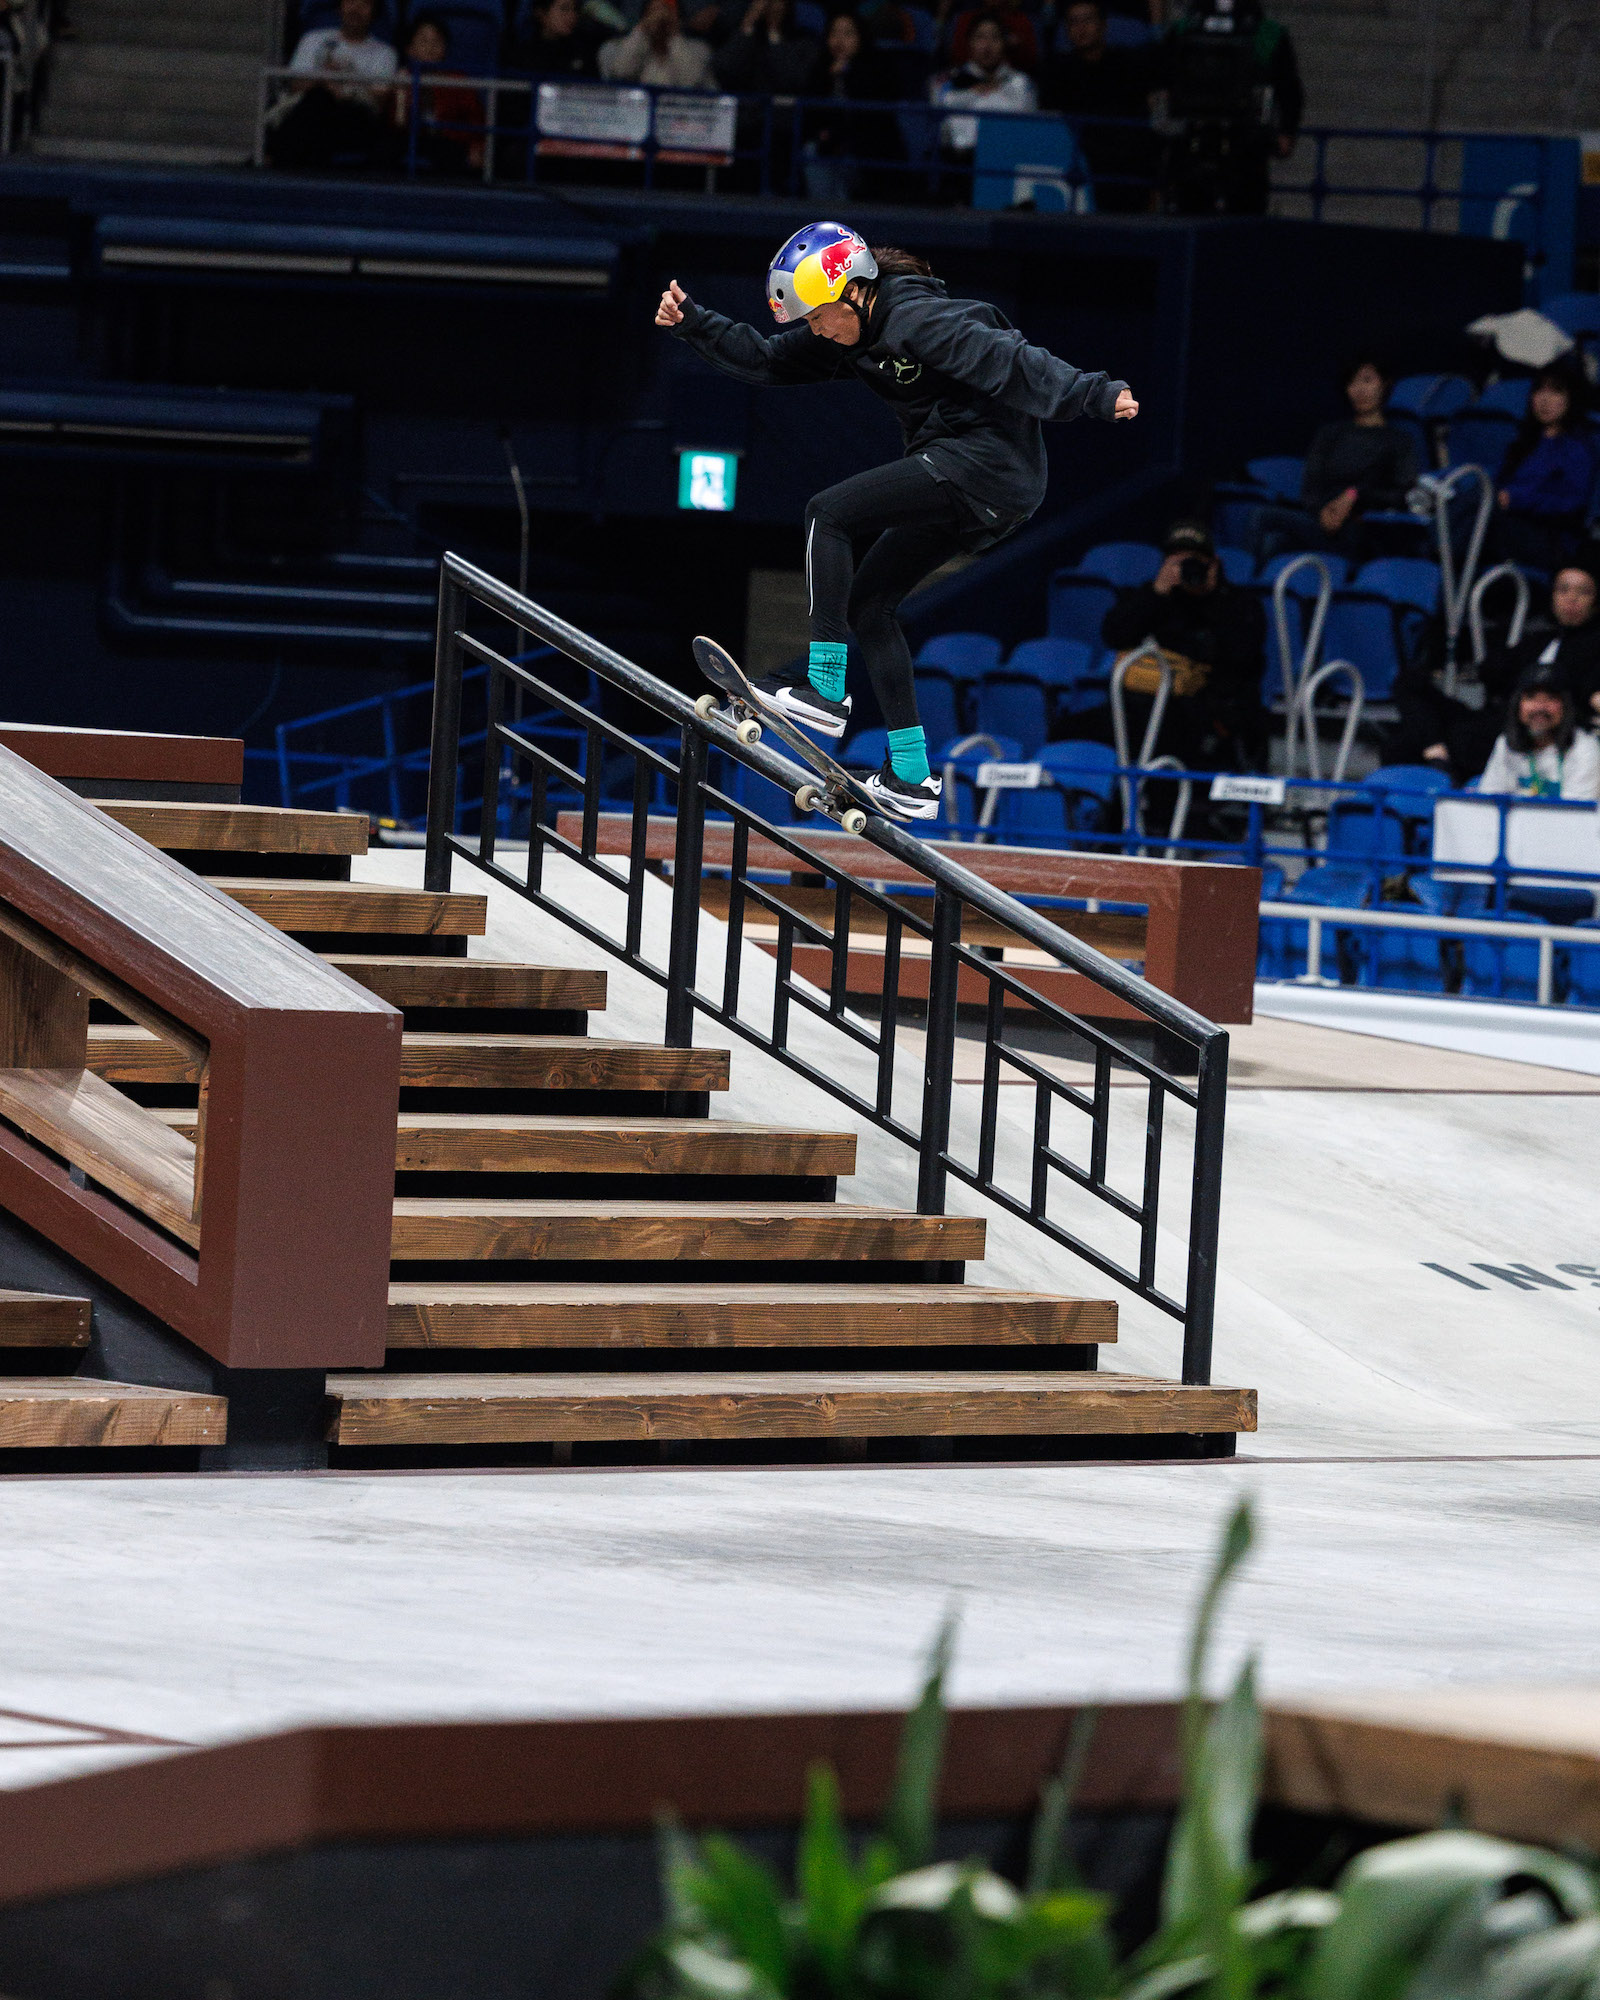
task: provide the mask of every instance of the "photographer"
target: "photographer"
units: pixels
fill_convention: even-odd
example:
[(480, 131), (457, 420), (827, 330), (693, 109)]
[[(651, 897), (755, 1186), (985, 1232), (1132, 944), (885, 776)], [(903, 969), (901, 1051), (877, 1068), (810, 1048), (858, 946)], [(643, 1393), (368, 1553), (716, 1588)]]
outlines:
[[(1102, 639), (1121, 656), (1153, 640), (1172, 670), (1173, 682), (1155, 753), (1176, 755), (1189, 769), (1261, 769), (1266, 753), (1266, 720), (1259, 696), (1265, 657), (1266, 620), (1256, 596), (1230, 586), (1221, 572), (1210, 533), (1199, 523), (1179, 522), (1171, 528), (1163, 542), (1163, 566), (1150, 584), (1122, 593), (1102, 622)], [(1154, 662), (1141, 661), (1131, 667), (1124, 684), (1131, 745), (1136, 756), (1161, 679)]]
[(1167, 122), (1173, 130), (1167, 162), (1165, 206), (1178, 214), (1266, 214), (1270, 197), (1270, 159), (1291, 156), (1304, 108), (1304, 92), (1289, 31), (1262, 12), (1257, 0), (1195, 0), (1168, 30), (1160, 49), (1159, 79), (1167, 97)]

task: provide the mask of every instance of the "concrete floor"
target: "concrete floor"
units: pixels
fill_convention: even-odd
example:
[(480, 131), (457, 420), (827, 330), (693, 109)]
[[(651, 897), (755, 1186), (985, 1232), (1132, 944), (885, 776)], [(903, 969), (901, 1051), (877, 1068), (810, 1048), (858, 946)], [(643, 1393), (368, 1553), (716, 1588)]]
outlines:
[[(1173, 1691), (1193, 1598), (1221, 1519), (1240, 1491), (1255, 1496), (1264, 1542), (1230, 1607), (1227, 1646), (1260, 1648), (1270, 1692), (1595, 1679), (1600, 1649), (1600, 1278), (1594, 1187), (1600, 1100), (1543, 1084), (1517, 1095), (1497, 1063), (1481, 1089), (1398, 1090), (1392, 1046), (1373, 1041), (1375, 1090), (1359, 1089), (1359, 1053), (1338, 1056), (1339, 1088), (1311, 1089), (1281, 1029), (1273, 1046), (1296, 1086), (1277, 1090), (1258, 1077), (1231, 1100), (1216, 1376), (1259, 1388), (1262, 1428), (1234, 1464), (23, 1479), (0, 1483), (0, 1784), (22, 1785), (164, 1750), (160, 1744), (208, 1742), (307, 1719), (562, 1714), (897, 1703), (912, 1689), (922, 1649), (947, 1606), (962, 1614), (956, 1698), (997, 1701)], [(718, 1113), (851, 1124), (839, 1108), (736, 1042), (733, 1085)], [(994, 1215), (983, 1280), (1097, 1290), (1025, 1226)], [(607, 964), (516, 900), (495, 891), (489, 955)], [(1173, 1373), (1177, 1329), (1134, 1304), (1108, 1366)], [(613, 1002), (597, 1032), (658, 1035), (659, 992), (611, 964)], [(903, 1201), (910, 1168), (891, 1142), (867, 1132), (854, 1194)], [(1121, 1090), (1117, 1147), (1131, 1146), (1143, 1118), (1141, 1093)], [(417, 856), (373, 856), (365, 873), (409, 880)], [(1020, 1160), (1020, 1100), (1001, 1151)], [(1333, 1062), (1324, 1026), (1305, 1060)], [(763, 964), (753, 958), (746, 984), (758, 1002)]]

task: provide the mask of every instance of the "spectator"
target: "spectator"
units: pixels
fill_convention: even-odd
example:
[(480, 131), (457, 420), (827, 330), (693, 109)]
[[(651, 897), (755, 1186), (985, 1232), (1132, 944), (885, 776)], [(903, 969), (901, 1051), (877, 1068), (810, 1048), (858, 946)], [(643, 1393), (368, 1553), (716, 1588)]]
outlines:
[(813, 81), (823, 52), (814, 38), (795, 31), (792, 21), (792, 0), (750, 0), (739, 30), (717, 53), (715, 64), (717, 79), (725, 89), (743, 94), (797, 96), (806, 94)]
[(884, 101), (894, 95), (881, 56), (864, 45), (860, 25), (848, 11), (839, 11), (828, 22), (825, 43), (804, 94), (836, 101), (827, 109), (807, 114), (804, 169), (808, 197), (829, 204), (848, 202), (856, 194), (861, 176), (859, 162), (893, 162), (901, 153), (899, 134), (891, 113), (846, 110), (842, 106), (851, 100)]
[(511, 68), (551, 77), (594, 78), (598, 73), (596, 34), (580, 13), (579, 0), (535, 0), (523, 33), (514, 33), (507, 47), (507, 63)]
[[(968, 58), (960, 68), (934, 81), (930, 88), (931, 102), (968, 112), (1028, 113), (1038, 108), (1033, 81), (1007, 62), (1004, 28), (998, 18), (988, 13), (974, 22), (968, 40)], [(941, 144), (952, 163), (969, 166), (977, 148), (979, 120), (974, 114), (944, 119), (941, 128)]]
[(693, 90), (708, 89), (712, 86), (711, 51), (704, 42), (685, 35), (680, 29), (677, 0), (647, 0), (639, 21), (629, 32), (602, 44), (598, 60), (600, 74), (605, 80)]
[(374, 0), (340, 0), (339, 27), (311, 30), (300, 38), (292, 55), (290, 93), (274, 111), (267, 139), (267, 156), (276, 166), (325, 168), (335, 164), (374, 164), (388, 148), (385, 112), (398, 64), (394, 48), (373, 34)]
[(1341, 380), (1352, 412), (1348, 419), (1322, 426), (1316, 433), (1304, 466), (1298, 507), (1263, 507), (1256, 517), (1252, 537), (1259, 563), (1290, 550), (1335, 551), (1358, 563), (1368, 554), (1368, 537), (1360, 518), (1366, 510), (1400, 508), (1419, 471), (1409, 435), (1388, 425), (1383, 408), (1392, 382), (1386, 367), (1370, 356), (1361, 356), (1348, 365)]
[[(1153, 199), (1152, 181), (1158, 164), (1155, 139), (1149, 128), (1149, 97), (1155, 81), (1149, 50), (1109, 46), (1106, 36), (1106, 12), (1101, 0), (1071, 0), (1065, 15), (1066, 52), (1053, 58), (1045, 69), (1040, 94), (1043, 107), (1085, 121), (1077, 136), (1095, 177), (1095, 207), (1102, 212), (1134, 213), (1150, 209)], [(1143, 121), (1141, 130), (1095, 124), (1104, 119)]]
[(1420, 666), (1406, 669), (1393, 691), (1400, 718), (1385, 742), (1385, 764), (1429, 763), (1447, 771), (1458, 789), (1482, 773), (1499, 734), (1500, 718), (1513, 689), (1536, 668), (1556, 672), (1571, 690), (1579, 720), (1592, 727), (1600, 718), (1600, 597), (1593, 574), (1574, 564), (1557, 572), (1552, 588), (1549, 620), (1539, 618), (1516, 645), (1490, 646), (1478, 670), (1485, 698), (1480, 709), (1443, 693), (1436, 674)]
[[(998, 22), (1005, 41), (1005, 59), (1012, 67), (1031, 74), (1038, 68), (1039, 45), (1033, 20), (1018, 0), (1002, 0), (999, 5), (969, 7), (957, 14), (949, 34), (948, 53), (952, 67), (959, 68), (971, 59), (971, 33), (981, 19), (989, 18)], [(936, 45), (943, 46), (946, 24), (955, 0), (942, 0), (935, 14)]]
[(1289, 30), (1263, 13), (1258, 0), (1192, 0), (1170, 26), (1160, 47), (1159, 68), (1170, 120), (1179, 129), (1168, 154), (1167, 207), (1179, 214), (1266, 214), (1270, 197), (1270, 160), (1292, 155), (1304, 108), (1304, 90)]
[(917, 24), (908, 9), (896, 0), (866, 0), (855, 9), (855, 17), (868, 44), (898, 44), (905, 47), (915, 46), (917, 39)]
[(1580, 372), (1564, 361), (1539, 370), (1531, 384), (1528, 413), (1507, 451), (1501, 470), (1495, 538), (1500, 558), (1549, 572), (1575, 553), (1595, 479), (1596, 463), (1586, 421), (1586, 384)]
[(482, 169), (485, 149), (485, 108), (479, 92), (454, 80), (459, 73), (437, 74), (449, 59), (449, 29), (438, 16), (425, 13), (412, 17), (405, 53), (406, 68), (418, 79), (414, 87), (403, 81), (390, 100), (397, 136), (397, 150), (403, 160), (410, 152), (409, 131), (414, 107), (417, 116), (416, 157), (438, 172), (457, 173)]
[(39, 0), (0, 0), (0, 54), (11, 59), (11, 84), (14, 112), (26, 117), (32, 110), (32, 90), (39, 66), (49, 46), (50, 36)]
[[(1266, 620), (1258, 598), (1229, 584), (1222, 574), (1210, 533), (1199, 523), (1178, 522), (1167, 532), (1160, 571), (1150, 584), (1121, 593), (1101, 624), (1103, 642), (1123, 655), (1153, 640), (1174, 676), (1155, 751), (1174, 754), (1190, 769), (1260, 769), (1266, 754), (1266, 725), (1260, 697), (1265, 655)], [(1155, 662), (1132, 665), (1124, 684), (1132, 753), (1137, 757), (1161, 676)]]
[(1536, 664), (1518, 681), (1507, 710), (1504, 731), (1495, 744), (1478, 788), (1481, 792), (1535, 798), (1593, 802), (1600, 798), (1600, 744), (1588, 731), (1577, 728), (1572, 693), (1559, 667)]

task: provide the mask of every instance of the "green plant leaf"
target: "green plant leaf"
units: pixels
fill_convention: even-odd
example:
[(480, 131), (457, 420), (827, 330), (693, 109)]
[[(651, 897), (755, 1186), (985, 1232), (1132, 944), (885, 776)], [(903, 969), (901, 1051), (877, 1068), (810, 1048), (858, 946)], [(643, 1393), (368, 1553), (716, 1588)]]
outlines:
[(778, 1990), (749, 1963), (716, 1950), (693, 1938), (683, 1938), (666, 1945), (663, 1957), (673, 1976), (674, 2000), (781, 2000)]
[(683, 1877), (683, 1891), (701, 1920), (703, 1942), (723, 1948), (730, 1957), (742, 1961), (771, 1988), (781, 1992), (787, 1985), (789, 1950), (782, 1891), (773, 1873), (726, 1837), (713, 1835), (701, 1842), (699, 1868)]
[(1589, 1916), (1595, 1909), (1594, 1882), (1585, 1869), (1559, 1856), (1478, 1833), (1441, 1831), (1383, 1844), (1355, 1858), (1340, 1879), (1341, 1914), (1322, 1934), (1308, 1966), (1304, 1984), (1305, 2000), (1399, 2000), (1448, 1928), (1476, 1910), (1478, 1926), (1511, 1881), (1526, 1880), (1541, 1885), (1562, 1917)]
[(1026, 1885), (1029, 1895), (1038, 1896), (1058, 1888), (1077, 1886), (1077, 1876), (1065, 1845), (1066, 1830), (1098, 1720), (1099, 1709), (1085, 1706), (1075, 1716), (1061, 1768), (1043, 1787), (1031, 1834)]
[(944, 1690), (956, 1631), (956, 1620), (952, 1614), (943, 1620), (932, 1647), (919, 1701), (907, 1717), (900, 1740), (896, 1774), (882, 1827), (882, 1841), (895, 1857), (895, 1872), (918, 1868), (932, 1856), (936, 1828), (937, 1798), (946, 1730)]
[(800, 1901), (800, 1924), (815, 1961), (833, 1991), (845, 1989), (869, 1888), (852, 1863), (848, 1837), (840, 1812), (837, 1779), (830, 1767), (817, 1764), (808, 1774), (807, 1799), (796, 1862), (796, 1886)]

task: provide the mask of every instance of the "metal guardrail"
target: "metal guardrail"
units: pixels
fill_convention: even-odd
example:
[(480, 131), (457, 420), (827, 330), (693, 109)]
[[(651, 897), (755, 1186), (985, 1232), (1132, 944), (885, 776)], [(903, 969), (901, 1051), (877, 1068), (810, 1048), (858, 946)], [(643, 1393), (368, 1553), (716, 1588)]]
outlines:
[(1347, 983), (1320, 973), (1323, 931), (1330, 927), (1336, 931), (1387, 930), (1431, 934), (1443, 941), (1474, 936), (1538, 948), (1537, 1004), (1554, 1004), (1555, 947), (1566, 943), (1600, 953), (1600, 931), (1560, 925), (1384, 910), (1352, 909), (1274, 901), (1260, 904), (1262, 920), (1286, 920), (1306, 927), (1305, 970), (1285, 983), (1339, 988)]
[[(697, 1012), (747, 1040), (917, 1153), (919, 1212), (941, 1213), (952, 1176), (1183, 1324), (1183, 1381), (1210, 1380), (1228, 1050), (1226, 1032), (888, 820), (869, 814), (855, 873), (808, 847), (802, 834), (770, 823), (707, 780), (712, 749), (794, 793), (815, 778), (762, 744), (742, 745), (719, 716), (701, 717), (687, 696), (460, 558), (447, 553), (441, 571), (425, 878), (429, 889), (447, 888), (456, 858), (472, 864), (665, 989), (667, 1045), (690, 1046)], [(984, 918), (1126, 1007), (1195, 1063), (1193, 1084), (1098, 1025), (1045, 1000), (995, 958), (961, 939), (966, 916)], [(590, 710), (468, 629), (488, 618), (535, 637), (626, 694), (678, 733), (675, 759)], [(1182, 1293), (1165, 1291), (1156, 1271), (1168, 1104), (1188, 1108), (1194, 1124)], [(698, 971), (704, 831), (708, 812), (733, 821), (727, 941), (720, 993), (702, 990)], [(654, 958), (644, 943), (650, 806), (660, 780), (676, 795), (670, 930), (665, 960)], [(480, 756), (483, 809), (476, 839), (457, 834), (462, 678), (470, 663), (489, 669), (487, 732)], [(974, 1147), (961, 1152), (950, 1138), (959, 1006), (981, 992), (983, 1085)], [(1111, 1173), (1113, 1064), (1145, 1079), (1146, 1103), (1138, 1193), (1125, 1192)], [(1002, 1068), (1031, 1085), (1035, 1106), (1024, 1186), (1011, 1186), (996, 1168)], [(921, 1103), (913, 1115), (895, 1101), (899, 1006), (926, 974), (926, 1015)], [(1068, 1032), (1087, 1045), (1094, 1081), (1084, 1089), (1066, 1081), (1006, 1035), (1018, 1017)], [(549, 858), (575, 864), (623, 899), (621, 935), (609, 932), (545, 885)], [(758, 1021), (740, 1001), (747, 911), (778, 932), (770, 1019)], [(505, 716), (507, 699), (531, 696), (582, 730), (588, 750), (581, 773)], [(870, 1092), (801, 1053), (789, 1032), (797, 1014), (823, 1024), (872, 1063)], [(626, 868), (609, 866), (597, 846), (606, 765), (631, 770), (631, 839)], [(497, 855), (499, 793), (519, 765), (528, 767), (531, 798), (526, 859), (515, 873)], [(797, 911), (760, 878), (778, 866), (832, 884), (832, 928)], [(874, 848), (917, 872), (933, 890), (926, 917), (873, 883)], [(875, 1024), (850, 999), (851, 951), (875, 952), (882, 995)], [(576, 843), (559, 833), (548, 797), (553, 786), (581, 798), (582, 834)], [(793, 975), (796, 942), (827, 951), (831, 970), (825, 986)], [(1086, 1231), (1109, 1213), (1134, 1233), (1132, 1256)], [(1085, 1119), (1087, 1139), (1074, 1153), (1051, 1129), (1058, 1111)], [(1060, 1182), (1091, 1199), (1069, 1226), (1051, 1206)]]

